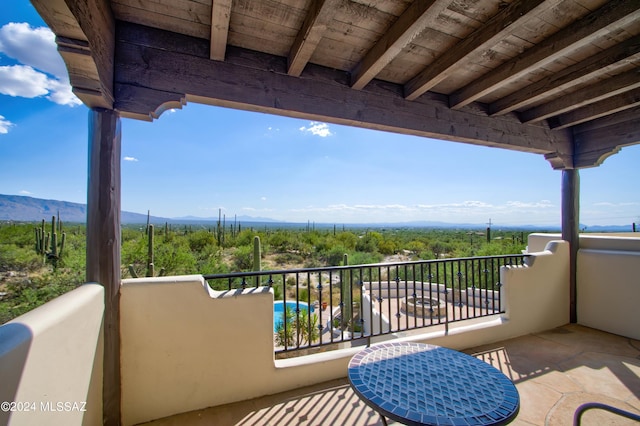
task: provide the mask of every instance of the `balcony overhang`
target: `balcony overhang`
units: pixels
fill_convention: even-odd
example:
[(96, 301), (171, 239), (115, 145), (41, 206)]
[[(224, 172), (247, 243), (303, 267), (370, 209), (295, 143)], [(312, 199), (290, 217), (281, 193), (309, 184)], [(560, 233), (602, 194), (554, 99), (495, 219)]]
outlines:
[[(599, 1), (591, 12), (570, 1), (554, 0), (492, 4), (482, 13), (472, 8), (463, 12), (476, 21), (471, 29), (453, 24), (441, 29), (437, 22), (461, 13), (453, 1), (417, 2), (408, 8), (360, 6), (342, 0), (320, 1), (297, 9), (277, 3), (270, 9), (257, 3), (255, 10), (227, 1), (198, 2), (188, 11), (178, 7), (164, 11), (137, 6), (131, 1), (90, 0), (32, 1), (57, 37), (58, 48), (67, 65), (74, 91), (89, 108), (114, 108), (124, 117), (153, 121), (167, 109), (178, 108), (189, 101), (493, 147), (543, 154), (555, 170), (597, 166), (623, 146), (640, 142), (637, 121), (640, 117), (640, 72), (635, 65), (640, 54), (640, 38), (633, 29), (640, 18), (640, 8), (634, 1)], [(535, 24), (541, 20), (559, 28), (557, 32)], [(609, 33), (622, 34), (614, 43)], [(365, 28), (377, 37), (362, 33)], [(355, 31), (361, 38), (350, 36)]]

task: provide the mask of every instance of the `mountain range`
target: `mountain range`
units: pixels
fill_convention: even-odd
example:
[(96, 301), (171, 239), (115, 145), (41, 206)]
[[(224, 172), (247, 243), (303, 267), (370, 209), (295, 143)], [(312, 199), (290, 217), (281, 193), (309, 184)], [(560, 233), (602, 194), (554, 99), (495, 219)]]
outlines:
[[(59, 215), (60, 219), (68, 223), (86, 223), (86, 205), (65, 201), (41, 199), (27, 196), (9, 195), (0, 195), (0, 221), (36, 222)], [(418, 227), (468, 229), (484, 229), (487, 225), (466, 223), (451, 223), (427, 221), (412, 221), (414, 222), (391, 223), (373, 223), (349, 224), (348, 227)], [(176, 224), (209, 224), (217, 222), (218, 217), (204, 217), (188, 216), (173, 218), (150, 216), (150, 222), (156, 224), (162, 224), (166, 222)], [(227, 223), (233, 220), (243, 223), (257, 223), (267, 225), (273, 225), (294, 227), (305, 226), (310, 224), (290, 223), (280, 222), (269, 218), (245, 216), (238, 216), (233, 218), (226, 218)], [(142, 224), (147, 222), (147, 215), (133, 212), (121, 211), (121, 224)], [(590, 232), (631, 232), (631, 226), (613, 226), (590, 226), (586, 229)], [(559, 226), (545, 226), (528, 225), (515, 227), (499, 227), (503, 229), (559, 231)], [(335, 226), (329, 223), (321, 224), (314, 222), (313, 227)], [(584, 229), (585, 225), (580, 225), (580, 229)]]
[[(0, 220), (5, 221), (9, 220), (26, 222), (39, 221), (43, 219), (49, 219), (53, 216), (59, 215), (64, 222), (86, 223), (86, 205), (82, 204), (65, 201), (41, 199), (27, 196), (7, 195), (0, 194)], [(142, 223), (146, 223), (147, 216), (140, 214), (128, 212), (122, 212), (122, 222)]]
[[(41, 199), (27, 196), (5, 195), (0, 194), (0, 221), (34, 222), (60, 215), (60, 219), (69, 223), (86, 223), (86, 204), (55, 200)], [(156, 216), (150, 216), (149, 221), (155, 224), (168, 222), (173, 223), (195, 223), (199, 222), (206, 223), (217, 222), (218, 218), (210, 217), (206, 218), (190, 216), (175, 218), (167, 218)], [(148, 215), (133, 212), (121, 211), (121, 224), (135, 224), (146, 223)], [(244, 222), (276, 222), (272, 219), (243, 216), (237, 216), (236, 220)]]

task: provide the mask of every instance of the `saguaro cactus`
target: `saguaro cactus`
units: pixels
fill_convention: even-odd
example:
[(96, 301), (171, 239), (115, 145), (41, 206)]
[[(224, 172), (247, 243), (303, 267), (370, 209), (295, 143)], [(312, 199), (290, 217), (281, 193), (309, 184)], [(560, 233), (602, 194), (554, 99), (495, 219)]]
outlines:
[(42, 220), (40, 228), (35, 228), (35, 247), (36, 253), (44, 255), (46, 249), (45, 236), (45, 221), (43, 218)]
[[(253, 251), (253, 271), (261, 271), (261, 255), (260, 236), (254, 236), (253, 244), (254, 242)], [(256, 286), (259, 286), (260, 282), (260, 277), (256, 276), (255, 280), (256, 282)]]
[(261, 271), (261, 252), (260, 237), (258, 236), (254, 236), (254, 241), (253, 239), (254, 244), (253, 251), (253, 267), (254, 271)]
[[(45, 219), (42, 220), (40, 228), (35, 228), (35, 248), (37, 253), (45, 256), (45, 261), (49, 261), (53, 264), (54, 268), (57, 267), (57, 262), (63, 253), (66, 237), (66, 233), (62, 232), (60, 242), (58, 244), (58, 234), (56, 226), (56, 216), (52, 216), (51, 227), (51, 232), (45, 232)], [(58, 230), (62, 231), (62, 227), (59, 224)]]
[(150, 277), (154, 276), (154, 225), (150, 224), (148, 227), (148, 244), (147, 267), (147, 272), (146, 277)]
[[(148, 247), (146, 267), (146, 277), (153, 277), (155, 273), (154, 264), (154, 224), (149, 224), (147, 228), (148, 243)], [(132, 263), (128, 267), (130, 273), (133, 278), (139, 278), (139, 277)], [(161, 268), (158, 276), (163, 276), (165, 272), (165, 268)]]

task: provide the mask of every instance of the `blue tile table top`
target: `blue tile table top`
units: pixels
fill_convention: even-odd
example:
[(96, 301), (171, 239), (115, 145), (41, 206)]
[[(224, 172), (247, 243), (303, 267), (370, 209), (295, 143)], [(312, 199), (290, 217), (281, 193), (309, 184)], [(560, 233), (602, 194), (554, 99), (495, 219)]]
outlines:
[(385, 416), (405, 424), (414, 425), (499, 425), (508, 423), (517, 415), (519, 408), (519, 396), (515, 386), (505, 375), (492, 366), (478, 359), (463, 353), (438, 346), (408, 342), (392, 342), (369, 347), (354, 355), (348, 366), (348, 377), (352, 387), (362, 400)]

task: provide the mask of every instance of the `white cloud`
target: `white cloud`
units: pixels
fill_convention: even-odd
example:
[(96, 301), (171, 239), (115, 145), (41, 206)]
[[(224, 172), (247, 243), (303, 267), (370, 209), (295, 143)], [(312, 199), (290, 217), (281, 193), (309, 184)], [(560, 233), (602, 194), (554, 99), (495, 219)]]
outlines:
[(294, 208), (290, 210), (294, 214), (307, 216), (314, 215), (327, 215), (349, 221), (406, 221), (419, 220), (453, 222), (470, 220), (475, 223), (483, 223), (492, 218), (495, 223), (507, 224), (513, 222), (513, 218), (523, 217), (522, 222), (548, 220), (543, 216), (554, 210), (553, 204), (547, 200), (532, 202), (509, 201), (498, 204), (494, 204), (477, 200), (467, 200), (458, 202), (408, 205), (402, 204), (330, 204), (322, 206), (312, 205), (301, 208)]
[(599, 203), (594, 203), (594, 206), (613, 207), (623, 207), (640, 205), (640, 203), (636, 202), (624, 202), (620, 203), (604, 202), (597, 202)]
[(548, 200), (544, 200), (537, 202), (527, 202), (510, 201), (502, 205), (496, 205), (480, 201), (469, 200), (455, 203), (427, 204), (419, 204), (412, 206), (400, 204), (356, 204), (352, 205), (344, 204), (337, 204), (327, 205), (326, 207), (310, 206), (298, 209), (294, 209), (291, 211), (304, 212), (316, 211), (321, 212), (353, 211), (366, 212), (380, 211), (429, 212), (467, 213), (471, 211), (503, 212), (521, 209), (546, 209), (554, 206)]
[(314, 122), (310, 122), (308, 127), (304, 125), (298, 129), (303, 132), (308, 132), (314, 135), (322, 137), (326, 137), (334, 135), (329, 128), (328, 123)]
[(10, 128), (14, 126), (15, 125), (4, 117), (5, 116), (0, 115), (0, 134), (6, 134), (8, 133)]
[(27, 195), (32, 195), (32, 193), (26, 190), (22, 190), (18, 193), (22, 194)]
[(134, 157), (128, 156), (126, 156), (122, 159), (125, 161), (134, 162), (138, 162), (138, 159)]
[(537, 202), (531, 202), (511, 201), (507, 202), (507, 206), (519, 209), (542, 208), (550, 208), (554, 207), (552, 203), (548, 200), (542, 200)]
[(379, 205), (371, 204), (373, 205), (359, 204), (354, 205), (340, 204), (334, 204), (324, 207), (308, 206), (304, 208), (293, 209), (290, 211), (299, 212), (320, 212), (324, 213), (329, 212), (333, 213), (342, 212), (349, 212), (370, 213), (390, 211), (398, 212), (401, 211), (405, 212), (412, 211), (416, 211), (415, 207), (397, 204)]
[(462, 201), (464, 202), (456, 203), (434, 204), (421, 204), (417, 205), (418, 208), (423, 209), (432, 210), (430, 209), (445, 210), (449, 210), (472, 209), (486, 209), (493, 208), (496, 206), (480, 201)]
[(0, 28), (0, 50), (7, 55), (17, 60), (22, 63), (33, 67), (46, 73), (53, 75), (59, 79), (65, 79), (67, 75), (67, 71), (64, 62), (57, 50), (55, 40), (55, 36), (51, 30), (45, 27), (33, 28), (27, 23), (9, 23)]
[(261, 201), (266, 201), (267, 199), (267, 197), (263, 197), (265, 196), (261, 197)]
[(48, 85), (48, 79), (46, 75), (35, 70), (31, 66), (17, 65), (11, 66), (0, 66), (0, 93), (15, 97), (33, 98), (49, 94)]
[(258, 213), (268, 213), (274, 211), (273, 209), (267, 208), (260, 208), (260, 209), (252, 207), (242, 207), (240, 210), (244, 212), (248, 212), (253, 214)]
[(51, 94), (46, 98), (58, 104), (63, 105), (74, 106), (82, 104), (79, 98), (73, 93), (71, 85), (68, 81), (63, 81), (49, 79), (49, 87), (51, 90)]
[(62, 105), (74, 106), (82, 103), (72, 92), (64, 62), (58, 52), (55, 40), (55, 35), (47, 27), (32, 28), (28, 23), (9, 23), (0, 28), (0, 52), (16, 60), (22, 64), (0, 67), (0, 93), (11, 96), (31, 98), (43, 96), (55, 103)]
[(398, 204), (382, 205), (366, 205), (362, 204), (364, 205), (356, 205), (352, 206), (356, 209), (363, 210), (412, 210), (412, 208), (407, 206)]

